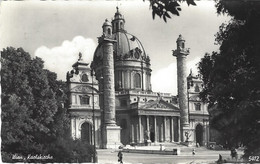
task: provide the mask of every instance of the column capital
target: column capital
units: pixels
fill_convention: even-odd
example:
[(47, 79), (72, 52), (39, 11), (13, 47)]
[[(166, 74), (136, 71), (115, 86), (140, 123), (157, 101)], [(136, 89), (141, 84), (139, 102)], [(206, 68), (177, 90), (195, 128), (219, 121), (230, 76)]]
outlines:
[(185, 56), (189, 55), (190, 51), (189, 52), (189, 48), (185, 48), (181, 49), (173, 50), (172, 49), (173, 53), (172, 55), (176, 57), (187, 57)]
[(98, 37), (98, 43), (101, 44), (105, 42), (112, 43), (116, 43), (117, 41), (111, 38), (104, 35), (100, 36), (102, 37)]

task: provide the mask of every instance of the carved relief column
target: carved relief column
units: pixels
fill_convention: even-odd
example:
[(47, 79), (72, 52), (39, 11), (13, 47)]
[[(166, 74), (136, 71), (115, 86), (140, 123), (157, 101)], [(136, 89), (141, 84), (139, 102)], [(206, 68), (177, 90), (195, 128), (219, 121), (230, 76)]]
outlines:
[(189, 55), (189, 49), (186, 49), (185, 46), (185, 41), (181, 35), (179, 35), (179, 37), (176, 42), (177, 44), (177, 49), (173, 51), (173, 57), (174, 55), (177, 59), (177, 79), (178, 91), (179, 101), (181, 124), (181, 141), (184, 142), (185, 140), (185, 132), (189, 132), (191, 130), (189, 127), (189, 117), (187, 91), (187, 80), (186, 61), (186, 56)]
[(116, 124), (115, 119), (115, 97), (114, 78), (114, 68), (113, 49), (113, 41), (105, 38), (103, 40), (103, 64), (104, 92), (104, 99), (105, 119), (105, 124), (114, 125)]
[(104, 120), (105, 126), (105, 133), (103, 137), (104, 143), (104, 147), (107, 148), (115, 148), (115, 146), (117, 146), (121, 145), (120, 140), (120, 127), (116, 125), (115, 112), (115, 99), (114, 70), (113, 48), (113, 43), (117, 42), (116, 41), (111, 39), (109, 35), (104, 35), (99, 38), (99, 44), (101, 44), (103, 49), (103, 69), (102, 67), (103, 72), (104, 84), (103, 83), (104, 104), (104, 112), (105, 122)]

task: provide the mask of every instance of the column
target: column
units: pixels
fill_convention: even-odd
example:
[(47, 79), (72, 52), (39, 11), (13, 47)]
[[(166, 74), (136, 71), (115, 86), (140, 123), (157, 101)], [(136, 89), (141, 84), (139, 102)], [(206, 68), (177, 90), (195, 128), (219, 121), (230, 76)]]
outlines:
[(174, 55), (177, 59), (177, 81), (178, 91), (179, 101), (181, 124), (181, 140), (184, 141), (184, 135), (185, 131), (190, 130), (189, 125), (189, 119), (188, 106), (187, 87), (187, 81), (186, 62), (186, 56), (189, 55), (189, 49), (185, 48), (185, 41), (184, 39), (180, 34), (179, 37), (176, 42), (177, 44), (177, 49), (173, 51), (173, 57)]
[(146, 130), (149, 131), (150, 131), (149, 126), (149, 116), (146, 116), (146, 123), (147, 127)]
[(138, 116), (138, 124), (139, 138), (139, 143), (143, 142), (142, 141), (142, 135), (141, 131), (142, 133), (141, 124), (141, 116)]
[(202, 146), (206, 146), (207, 140), (207, 123), (205, 122), (203, 126), (203, 137), (204, 135), (203, 140), (204, 145), (200, 145)]
[(130, 89), (134, 88), (132, 86), (133, 81), (132, 83), (132, 71), (130, 71), (129, 79), (130, 77), (129, 83)]
[(75, 139), (79, 138), (77, 136), (78, 131), (77, 133), (77, 123), (76, 119), (78, 118), (74, 117), (74, 121), (75, 135)]
[(114, 68), (113, 49), (113, 42), (106, 39), (104, 39), (103, 48), (103, 64), (104, 92), (104, 98), (105, 118), (105, 124), (114, 125), (116, 124), (115, 119), (115, 97), (114, 78)]
[(180, 142), (181, 136), (181, 131), (180, 122), (180, 118), (177, 118), (178, 122), (178, 142)]
[(130, 77), (131, 75), (129, 70), (127, 70), (127, 89), (131, 88), (130, 83), (131, 85), (131, 78)]
[(122, 80), (121, 81), (122, 83), (121, 88), (125, 88), (125, 83), (124, 70), (122, 70), (121, 73)]
[(131, 124), (130, 129), (130, 140), (132, 144), (134, 141), (134, 126), (135, 125)]
[(157, 140), (157, 125), (156, 116), (154, 116), (154, 141), (156, 144)]
[(174, 142), (174, 125), (173, 120), (174, 122), (173, 117), (170, 118), (171, 129), (170, 133), (171, 137), (171, 142)]
[(104, 125), (105, 123), (103, 139), (104, 143), (103, 147), (106, 148), (114, 148), (121, 145), (120, 140), (121, 142), (120, 131), (120, 127), (116, 125), (115, 108), (115, 89), (114, 80), (115, 82), (114, 73), (114, 67), (113, 48), (113, 44), (117, 42), (108, 36), (104, 35), (102, 35), (99, 39), (99, 44), (102, 45), (103, 55), (103, 63), (102, 67), (104, 83), (103, 85), (104, 101), (104, 114), (105, 118)]
[(159, 128), (161, 135), (160, 133), (159, 141), (162, 142), (163, 142), (164, 133), (163, 124), (162, 122), (160, 125), (160, 130)]
[(131, 124), (131, 142), (134, 143), (134, 124)]
[(77, 139), (75, 137), (75, 129), (74, 125), (75, 121), (74, 123), (74, 118), (72, 116), (71, 121), (71, 135), (73, 139)]
[(164, 115), (163, 119), (164, 123), (163, 128), (164, 128), (163, 132), (164, 136), (163, 134), (163, 140), (165, 143), (166, 139), (166, 117)]

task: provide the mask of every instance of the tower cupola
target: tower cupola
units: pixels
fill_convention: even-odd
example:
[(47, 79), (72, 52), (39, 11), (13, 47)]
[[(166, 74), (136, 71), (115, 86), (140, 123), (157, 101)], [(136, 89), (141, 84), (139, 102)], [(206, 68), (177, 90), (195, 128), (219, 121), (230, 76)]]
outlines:
[(124, 31), (124, 28), (125, 20), (122, 15), (119, 11), (119, 9), (120, 8), (116, 7), (117, 11), (114, 16), (114, 19), (112, 21), (113, 29), (113, 33), (120, 31)]
[(103, 34), (106, 36), (112, 36), (112, 26), (110, 22), (106, 19), (104, 23), (103, 24), (102, 29), (103, 27)]
[(176, 42), (177, 44), (177, 49), (184, 49), (185, 47), (185, 41), (183, 37), (181, 36), (183, 35), (179, 35), (179, 36)]

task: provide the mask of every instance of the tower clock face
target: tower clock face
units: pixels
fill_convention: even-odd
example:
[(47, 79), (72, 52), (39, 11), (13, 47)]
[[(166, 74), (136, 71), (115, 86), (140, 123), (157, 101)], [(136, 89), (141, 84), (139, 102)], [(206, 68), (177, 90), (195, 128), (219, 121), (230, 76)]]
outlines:
[(83, 73), (81, 77), (81, 80), (84, 82), (88, 82), (89, 80), (88, 75), (85, 73)]

